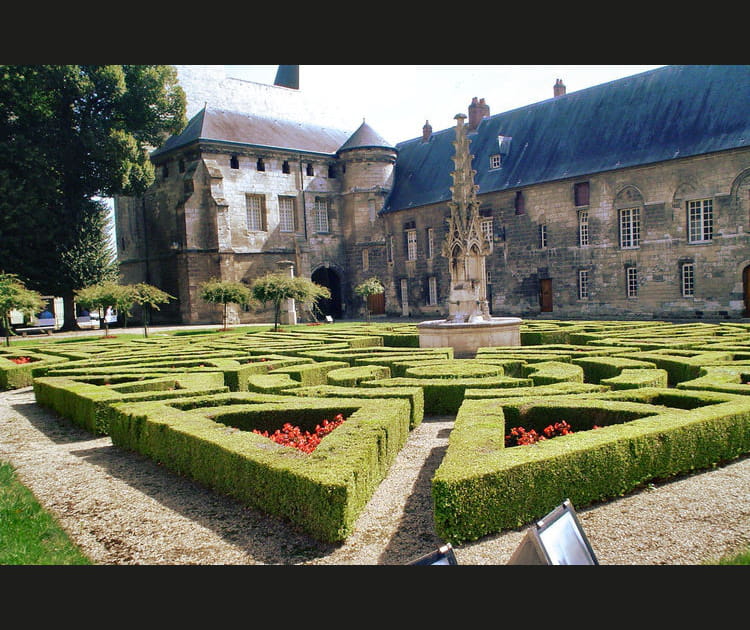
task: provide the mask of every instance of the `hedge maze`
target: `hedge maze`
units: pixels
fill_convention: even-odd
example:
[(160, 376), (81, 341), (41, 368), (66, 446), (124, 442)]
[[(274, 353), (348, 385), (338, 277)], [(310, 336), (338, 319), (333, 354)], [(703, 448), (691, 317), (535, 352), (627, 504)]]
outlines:
[[(110, 435), (113, 445), (142, 453), (174, 471), (295, 525), (325, 543), (346, 540), (362, 511), (415, 427), (431, 416), (456, 416), (446, 453), (431, 480), (436, 534), (455, 545), (535, 521), (568, 497), (577, 508), (611, 499), (653, 482), (715, 466), (750, 453), (750, 325), (742, 323), (696, 323), (569, 321), (524, 321), (520, 347), (481, 348), (473, 359), (454, 359), (452, 348), (420, 349), (416, 326), (380, 323), (326, 325), (282, 331), (172, 333), (124, 340), (101, 338), (49, 341), (0, 349), (0, 390), (32, 386), (38, 403), (92, 433)], [(298, 432), (312, 433), (339, 415), (346, 419), (307, 453), (263, 435), (296, 427)], [(560, 422), (571, 431), (524, 445), (510, 445), (505, 438), (518, 426), (539, 435)]]

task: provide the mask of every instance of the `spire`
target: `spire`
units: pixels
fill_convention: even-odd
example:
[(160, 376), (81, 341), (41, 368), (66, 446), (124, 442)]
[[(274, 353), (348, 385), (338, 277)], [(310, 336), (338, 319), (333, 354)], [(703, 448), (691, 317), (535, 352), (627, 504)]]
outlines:
[(295, 89), (299, 89), (299, 65), (279, 65), (275, 79), (274, 85), (284, 87)]

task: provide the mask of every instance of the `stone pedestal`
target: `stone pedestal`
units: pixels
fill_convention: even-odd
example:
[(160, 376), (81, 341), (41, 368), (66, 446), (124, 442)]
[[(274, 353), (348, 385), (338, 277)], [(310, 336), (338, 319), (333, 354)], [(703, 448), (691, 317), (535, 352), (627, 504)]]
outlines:
[(485, 321), (461, 323), (456, 323), (445, 320), (435, 320), (418, 323), (420, 348), (453, 347), (455, 358), (475, 358), (478, 347), (521, 346), (520, 329), (521, 319), (513, 317), (498, 317)]
[[(295, 300), (290, 298), (286, 300), (282, 301), (279, 317), (281, 325), (293, 325), (297, 324), (297, 317)], [(288, 273), (290, 277), (294, 278), (294, 262), (287, 260), (277, 261), (277, 266), (282, 273)]]

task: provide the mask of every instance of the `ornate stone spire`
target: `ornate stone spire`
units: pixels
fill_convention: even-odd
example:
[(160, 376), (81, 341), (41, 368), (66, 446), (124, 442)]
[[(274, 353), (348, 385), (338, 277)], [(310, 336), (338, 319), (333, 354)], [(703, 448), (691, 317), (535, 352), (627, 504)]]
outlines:
[(442, 255), (448, 258), (451, 277), (451, 288), (448, 300), (449, 314), (447, 321), (458, 323), (467, 323), (491, 320), (486, 299), (486, 282), (485, 257), (491, 252), (491, 245), (481, 232), (480, 226), (479, 203), (476, 196), (478, 188), (474, 183), (475, 172), (472, 168), (472, 156), (469, 151), (470, 141), (466, 134), (465, 115), (459, 114), (454, 117), (457, 121), (454, 143), (455, 151), (453, 158), (455, 169), (451, 174), (453, 179), (452, 200), (448, 203), (450, 210), (450, 216), (447, 220), (449, 227), (447, 237), (443, 244)]

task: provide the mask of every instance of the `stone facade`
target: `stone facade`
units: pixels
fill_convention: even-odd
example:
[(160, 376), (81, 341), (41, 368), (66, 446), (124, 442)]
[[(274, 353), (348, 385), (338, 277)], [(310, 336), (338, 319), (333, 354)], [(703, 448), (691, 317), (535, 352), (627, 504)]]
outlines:
[[(535, 186), (523, 191), (523, 210), (516, 211), (516, 190), (478, 196), (483, 219), (492, 221), (492, 252), (486, 259), (491, 314), (526, 317), (549, 311), (552, 316), (586, 318), (633, 316), (660, 318), (700, 317), (723, 318), (742, 317), (748, 307), (742, 272), (750, 265), (750, 150), (738, 150), (611, 172)], [(430, 276), (437, 277), (439, 303), (447, 296), (449, 277), (443, 257), (426, 258), (427, 229), (431, 227), (435, 244), (443, 242), (447, 234), (448, 203), (441, 203), (385, 215), (385, 229), (395, 243), (389, 297), (390, 313), (399, 314), (401, 280), (408, 281), (410, 312), (415, 316), (433, 317), (436, 311), (427, 305), (426, 285)], [(688, 232), (688, 204), (707, 199), (712, 206), (713, 226), (710, 240), (691, 242)], [(637, 209), (641, 221), (637, 247), (621, 247), (619, 210)], [(417, 259), (406, 262), (404, 226), (416, 227)], [(683, 265), (693, 264), (692, 295), (683, 295)], [(589, 184), (588, 204), (577, 206), (574, 197), (575, 184)], [(579, 218), (585, 213), (589, 242), (581, 245)], [(635, 295), (627, 295), (628, 268), (635, 268)], [(587, 295), (579, 296), (579, 271), (587, 272)], [(542, 281), (552, 285), (547, 305), (542, 304)], [(546, 226), (546, 244), (541, 245), (540, 226)]]

